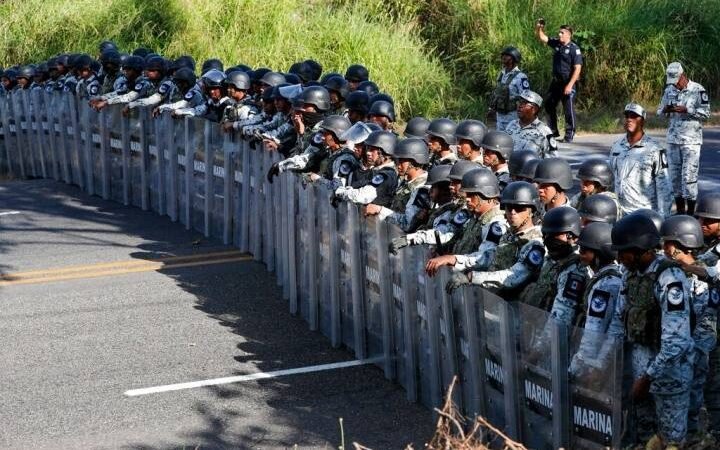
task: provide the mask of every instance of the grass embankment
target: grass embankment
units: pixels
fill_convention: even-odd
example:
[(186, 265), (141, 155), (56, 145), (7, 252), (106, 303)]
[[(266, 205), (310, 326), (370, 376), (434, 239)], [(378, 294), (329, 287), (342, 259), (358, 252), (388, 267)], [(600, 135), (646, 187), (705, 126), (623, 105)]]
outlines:
[(633, 99), (654, 110), (662, 90), (665, 64), (673, 60), (681, 60), (692, 78), (705, 85), (714, 99), (720, 94), (720, 48), (715, 44), (720, 38), (720, 3), (716, 0), (488, 0), (333, 0), (304, 2), (297, 0), (262, 2), (255, 0), (160, 0), (152, 3), (141, 0), (77, 1), (43, 0), (13, 0), (0, 3), (0, 17), (4, 26), (0, 33), (0, 64), (37, 60), (65, 50), (96, 52), (97, 42), (109, 37), (128, 50), (143, 44), (172, 57), (189, 52), (199, 60), (216, 55), (228, 62), (286, 70), (292, 62), (310, 57), (320, 60), (326, 71), (335, 71), (357, 61), (369, 66), (372, 78), (397, 99), (399, 112), (403, 120), (420, 113), (429, 116), (484, 117), (486, 95), (492, 89), (499, 67), (498, 51), (508, 45), (516, 45), (523, 54), (522, 68), (529, 74), (533, 89), (543, 93), (549, 83), (551, 50), (537, 43), (531, 30), (536, 17), (545, 17), (549, 33), (554, 33), (562, 22), (572, 24), (577, 30), (575, 38), (583, 48), (586, 64), (580, 88), (580, 110), (586, 129), (607, 130), (616, 127), (619, 107)]

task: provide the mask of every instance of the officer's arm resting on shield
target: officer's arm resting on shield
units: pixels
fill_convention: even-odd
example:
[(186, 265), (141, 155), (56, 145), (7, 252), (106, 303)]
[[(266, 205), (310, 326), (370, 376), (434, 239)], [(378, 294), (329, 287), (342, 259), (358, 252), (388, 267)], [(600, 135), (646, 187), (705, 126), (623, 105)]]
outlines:
[(189, 107), (177, 109), (173, 111), (173, 115), (178, 116), (203, 117), (206, 114), (208, 109), (206, 103), (201, 104), (194, 107)]
[(538, 241), (531, 241), (523, 246), (514, 265), (508, 269), (495, 271), (478, 271), (469, 273), (471, 283), (488, 288), (499, 289), (503, 288), (512, 289), (523, 286), (531, 277), (539, 272), (544, 262), (545, 252), (542, 242)]
[(133, 90), (121, 95), (120, 95), (107, 99), (107, 104), (116, 104), (129, 103), (139, 98), (140, 94), (137, 91)]
[(154, 106), (162, 102), (163, 97), (160, 93), (156, 93), (147, 97), (130, 102), (127, 106), (131, 109), (138, 107)]
[(337, 188), (335, 191), (335, 196), (340, 199), (349, 201), (358, 204), (371, 204), (377, 197), (377, 191), (374, 185), (368, 184), (358, 188), (354, 188), (346, 186)]

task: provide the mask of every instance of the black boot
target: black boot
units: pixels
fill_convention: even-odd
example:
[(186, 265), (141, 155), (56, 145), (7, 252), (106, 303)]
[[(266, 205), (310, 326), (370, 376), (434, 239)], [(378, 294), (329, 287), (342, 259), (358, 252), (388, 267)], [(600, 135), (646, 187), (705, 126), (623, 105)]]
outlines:
[(686, 208), (685, 199), (681, 197), (677, 197), (675, 198), (676, 208), (676, 213), (677, 215), (681, 215), (686, 213)]
[(688, 198), (687, 203), (687, 215), (693, 216), (695, 211), (696, 201), (697, 200), (689, 200)]

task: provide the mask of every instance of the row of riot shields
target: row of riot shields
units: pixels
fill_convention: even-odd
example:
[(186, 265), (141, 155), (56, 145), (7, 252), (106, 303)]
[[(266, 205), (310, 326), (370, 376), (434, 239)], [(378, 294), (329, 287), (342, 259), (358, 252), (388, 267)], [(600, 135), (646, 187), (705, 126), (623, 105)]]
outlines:
[(159, 213), (209, 237), (216, 237), (249, 253), (273, 271), (293, 314), (301, 315), (311, 327), (329, 338), (333, 346), (343, 346), (354, 352), (357, 358), (372, 361), (405, 389), (408, 399), (433, 407), (441, 404), (445, 389), (456, 375), (459, 380), (453, 400), (469, 418), (480, 415), (530, 448), (576, 448), (619, 447), (621, 431), (621, 347), (609, 336), (559, 325), (544, 310), (507, 300), (479, 287), (466, 286), (449, 294), (445, 291), (449, 270), (428, 278), (423, 268), (432, 251), (423, 247), (408, 247), (395, 254), (388, 253), (388, 242), (403, 231), (374, 217), (365, 218), (361, 207), (343, 202), (333, 208), (329, 187), (322, 182), (309, 183), (302, 175), (283, 174), (270, 183), (265, 175), (279, 156), (258, 144), (221, 131), (217, 124), (198, 118), (152, 117), (148, 110), (136, 109), (124, 114), (121, 106), (111, 106), (98, 113), (68, 94), (20, 91), (0, 97), (0, 170), (20, 178), (50, 178), (79, 186), (89, 194)]

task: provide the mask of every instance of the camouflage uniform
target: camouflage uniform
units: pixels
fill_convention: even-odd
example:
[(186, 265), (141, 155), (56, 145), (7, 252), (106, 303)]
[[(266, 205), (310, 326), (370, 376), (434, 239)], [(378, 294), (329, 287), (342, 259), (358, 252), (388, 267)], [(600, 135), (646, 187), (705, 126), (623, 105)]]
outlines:
[(573, 357), (570, 367), (570, 373), (576, 376), (581, 376), (593, 370), (602, 372), (612, 363), (609, 359), (615, 346), (622, 344), (624, 333), (624, 326), (622, 318), (624, 310), (624, 302), (620, 294), (622, 287), (622, 276), (619, 265), (612, 263), (601, 268), (593, 276), (584, 292), (581, 312), (584, 311), (584, 317), (578, 323), (584, 322), (584, 329), (577, 354)]
[(494, 173), (498, 180), (498, 183), (501, 193), (507, 185), (512, 181), (510, 177), (509, 170), (506, 164), (505, 166), (501, 168), (494, 172)]
[(430, 208), (431, 204), (429, 196), (429, 189), (426, 185), (428, 174), (424, 172), (412, 180), (401, 184), (396, 193), (390, 208), (386, 207), (382, 207), (378, 215), (379, 219), (398, 225), (403, 231), (408, 232), (416, 231), (412, 228), (419, 226), (416, 219), (421, 212)]
[(100, 93), (101, 87), (100, 83), (97, 77), (93, 74), (86, 79), (81, 79), (76, 86), (76, 94), (80, 100), (87, 100), (98, 95)]
[(159, 105), (159, 112), (169, 111), (173, 111), (178, 115), (185, 116), (183, 115), (194, 116), (205, 103), (205, 97), (200, 91), (192, 87), (188, 92), (184, 94), (183, 99), (173, 103)]
[(319, 134), (321, 122), (319, 122), (313, 127), (306, 127), (305, 133), (299, 137), (296, 149), (301, 145), (304, 145), (303, 150), (298, 151), (292, 156), (279, 162), (278, 166), (280, 173), (288, 171), (305, 172), (314, 172), (319, 169), (321, 160), (329, 156), (329, 152), (323, 143), (321, 135)]
[(324, 177), (320, 182), (332, 191), (342, 186), (347, 186), (350, 175), (358, 169), (360, 164), (354, 151), (346, 146), (333, 153), (321, 163), (320, 169), (318, 173)]
[(670, 183), (668, 178), (667, 161), (665, 151), (654, 139), (646, 135), (639, 141), (630, 147), (626, 136), (615, 142), (610, 152), (609, 162), (614, 174), (615, 192), (618, 198), (622, 215), (628, 214), (638, 209), (652, 209), (666, 216), (670, 215), (673, 198)]
[(150, 107), (158, 105), (170, 96), (175, 87), (171, 79), (167, 78), (166, 79), (154, 82), (147, 80), (144, 82), (138, 91), (140, 95), (138, 99), (129, 103), (128, 104), (128, 108), (133, 109), (137, 107)]
[(406, 235), (409, 245), (426, 245), (441, 246), (452, 241), (455, 235), (460, 234), (463, 226), (469, 219), (471, 214), (457, 201), (449, 202), (433, 211), (428, 220), (425, 228)]
[(685, 106), (688, 113), (669, 113), (670, 122), (667, 135), (669, 171), (675, 197), (693, 200), (697, 199), (698, 190), (697, 186), (700, 150), (702, 143), (702, 121), (710, 117), (710, 105), (708, 95), (704, 87), (690, 80), (684, 90), (679, 90), (672, 84), (668, 85), (663, 95), (657, 114), (661, 115), (666, 105)]
[(540, 226), (534, 226), (518, 233), (507, 232), (501, 239), (496, 250), (495, 257), (487, 271), (477, 271), (471, 272), (471, 283), (501, 294), (509, 298), (535, 279), (539, 273), (545, 257), (545, 253)]
[(509, 71), (503, 69), (498, 77), (495, 90), (493, 92), (490, 105), (492, 109), (496, 111), (496, 129), (499, 131), (504, 131), (509, 123), (517, 118), (517, 112), (516, 108), (517, 98), (522, 91), (530, 88), (530, 84), (527, 75), (516, 66)]
[(654, 432), (652, 418), (654, 412), (658, 434), (669, 444), (681, 444), (686, 437), (690, 386), (693, 376), (693, 341), (690, 328), (690, 317), (691, 299), (689, 283), (684, 273), (659, 254), (643, 273), (625, 272), (625, 289), (621, 292), (626, 305), (625, 324), (629, 350), (626, 354), (633, 379), (637, 379), (644, 375), (652, 379), (650, 391), (653, 395), (654, 411), (650, 410), (652, 402), (640, 401), (632, 405), (636, 411), (630, 416), (637, 420), (636, 424), (627, 428), (638, 433), (638, 440), (647, 440)]
[(514, 144), (513, 151), (530, 150), (535, 151), (540, 158), (557, 157), (557, 143), (550, 128), (537, 118), (533, 122), (528, 125), (523, 127), (518, 118), (508, 124), (505, 130), (513, 139)]
[[(349, 201), (359, 204), (367, 204), (372, 203), (382, 206), (389, 206), (391, 203), (398, 184), (398, 176), (393, 161), (387, 161), (380, 166), (365, 171), (363, 178), (352, 182), (352, 187), (348, 186), (340, 187), (335, 190), (335, 196), (340, 199)], [(359, 171), (354, 172), (356, 175)]]
[[(711, 351), (709, 355), (709, 371), (705, 385), (704, 394), (705, 404), (709, 419), (708, 428), (716, 437), (720, 437), (720, 347), (716, 346)], [(697, 259), (706, 266), (706, 270), (708, 274), (708, 282), (715, 286), (720, 280), (720, 241), (715, 240)]]
[(481, 233), (481, 242), (477, 248), (472, 253), (464, 254), (456, 254), (456, 263), (453, 268), (454, 271), (460, 271), (465, 272), (470, 270), (477, 271), (487, 270), (495, 259), (497, 248), (502, 238), (508, 231), (508, 226), (503, 213), (498, 206), (480, 216), (480, 220), (483, 225)]

